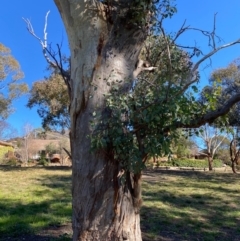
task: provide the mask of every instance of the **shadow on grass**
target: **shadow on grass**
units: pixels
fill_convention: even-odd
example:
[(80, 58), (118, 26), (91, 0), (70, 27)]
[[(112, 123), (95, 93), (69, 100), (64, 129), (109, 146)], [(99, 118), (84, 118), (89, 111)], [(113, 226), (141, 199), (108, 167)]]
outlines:
[[(182, 177), (191, 179), (193, 178), (197, 178), (201, 180), (206, 180), (210, 181), (214, 183), (220, 183), (224, 181), (226, 183), (232, 183), (236, 181), (237, 181), (236, 176), (240, 175), (238, 174), (222, 172), (218, 172), (212, 171), (213, 172), (205, 171), (207, 172), (202, 171), (198, 171), (186, 170), (185, 171), (181, 170), (146, 170), (144, 173), (144, 175), (148, 176), (152, 177), (150, 176), (156, 177), (156, 175), (158, 175), (163, 178), (166, 177), (168, 178), (172, 176), (177, 177)], [(223, 177), (224, 175), (224, 179), (223, 181)]]
[[(143, 193), (144, 201), (147, 205), (142, 207), (141, 214), (141, 224), (144, 241), (156, 240), (177, 241), (189, 240), (208, 241), (231, 241), (240, 241), (240, 221), (239, 216), (240, 212), (239, 199), (237, 188), (239, 181), (237, 175), (222, 173), (211, 173), (180, 171), (162, 171), (148, 171), (145, 173), (146, 185)], [(228, 189), (232, 184), (236, 186), (235, 190)], [(227, 187), (221, 187), (222, 183), (227, 183)], [(154, 179), (154, 175), (158, 177)], [(154, 189), (150, 187), (154, 185)]]
[[(142, 183), (146, 186), (143, 193), (144, 201), (149, 204), (142, 207), (141, 214), (141, 224), (144, 241), (211, 241), (240, 241), (240, 208), (238, 200), (238, 194), (235, 189), (229, 189), (224, 183), (230, 186), (235, 185), (239, 185), (238, 176), (228, 173), (219, 173), (179, 171), (145, 171), (146, 182)], [(71, 240), (71, 227), (70, 223), (71, 217), (71, 176), (68, 167), (32, 167), (28, 168), (8, 167), (0, 167), (0, 171), (12, 175), (16, 175), (16, 186), (19, 190), (20, 195), (16, 197), (12, 195), (7, 196), (0, 200), (0, 241), (16, 241), (20, 240), (29, 241), (66, 241)], [(30, 174), (33, 175), (28, 179), (28, 187), (21, 193), (21, 185), (27, 184), (18, 182), (18, 177)], [(189, 189), (194, 189), (194, 192), (187, 192), (181, 191)], [(5, 189), (12, 186), (6, 184)], [(204, 192), (204, 194), (198, 193), (198, 190)], [(42, 174), (37, 176), (38, 171)], [(36, 174), (34, 177), (34, 170)]]
[[(67, 241), (71, 240), (71, 190), (71, 175), (64, 172), (65, 170), (69, 172), (70, 168), (62, 167), (29, 167), (25, 168), (0, 166), (0, 172), (12, 172), (12, 175), (17, 175), (16, 180), (22, 176), (27, 175), (33, 171), (44, 170), (43, 174), (34, 176), (26, 180), (34, 181), (31, 187), (31, 183), (15, 183), (16, 187), (13, 191), (17, 193), (15, 198), (14, 195), (3, 197), (0, 201), (0, 241), (16, 241), (20, 240), (29, 241)], [(55, 170), (61, 170), (61, 174), (54, 175)], [(11, 185), (5, 185), (6, 188), (12, 188)], [(30, 185), (23, 190), (24, 185)], [(15, 190), (15, 189), (19, 189), (19, 193)]]
[(65, 171), (63, 170), (68, 171), (72, 169), (72, 167), (66, 166), (32, 166), (26, 167), (14, 166), (4, 165), (0, 165), (0, 171), (13, 171), (15, 170), (20, 171), (24, 171), (32, 169), (44, 169), (50, 171), (59, 170), (63, 171)]

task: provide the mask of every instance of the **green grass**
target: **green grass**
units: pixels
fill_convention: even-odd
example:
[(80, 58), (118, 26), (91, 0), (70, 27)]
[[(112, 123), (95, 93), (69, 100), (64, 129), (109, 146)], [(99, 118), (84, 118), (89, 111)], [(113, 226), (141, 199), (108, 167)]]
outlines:
[[(143, 187), (143, 206), (141, 212), (141, 224), (143, 235), (145, 241), (159, 240), (178, 241), (188, 240), (209, 241), (235, 241), (240, 240), (240, 201), (239, 197), (240, 187), (239, 175), (235, 175), (231, 173), (222, 173), (172, 171), (157, 170), (145, 172)], [(71, 234), (69, 233), (71, 218), (71, 170), (68, 168), (56, 168), (52, 167), (34, 168), (0, 167), (0, 240), (18, 241), (18, 238), (29, 240), (69, 241)], [(65, 233), (64, 229), (65, 226), (69, 228)], [(45, 234), (49, 235), (47, 240)]]
[[(62, 169), (56, 168), (21, 168), (5, 167), (0, 169), (0, 240), (7, 240), (7, 237), (16, 238), (22, 235), (30, 235), (35, 234), (45, 228), (52, 227), (56, 227), (70, 222), (71, 218), (71, 194), (70, 190), (71, 182), (71, 172), (69, 168)], [(68, 240), (61, 237), (56, 240)], [(37, 238), (32, 239), (37, 241)]]
[(146, 240), (188, 240), (215, 241), (240, 240), (240, 201), (239, 197), (240, 189), (240, 184), (239, 175), (235, 175), (231, 173), (189, 172), (179, 171), (154, 171), (154, 173), (149, 171), (145, 175), (146, 180), (143, 184), (143, 196), (144, 204), (141, 211), (142, 229)]

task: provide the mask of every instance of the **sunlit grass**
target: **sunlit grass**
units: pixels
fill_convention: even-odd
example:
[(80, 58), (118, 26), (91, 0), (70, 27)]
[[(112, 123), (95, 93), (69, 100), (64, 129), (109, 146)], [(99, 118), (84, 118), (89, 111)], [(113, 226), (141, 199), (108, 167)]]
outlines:
[(142, 209), (142, 228), (149, 240), (166, 240), (163, 238), (169, 238), (169, 240), (220, 240), (224, 241), (229, 240), (240, 240), (240, 204), (239, 199), (240, 185), (239, 176), (229, 173), (190, 172), (170, 171), (161, 171), (152, 179), (152, 173), (146, 173), (146, 177), (147, 181), (143, 183), (143, 193), (144, 205)]
[[(239, 175), (234, 175), (230, 173), (188, 172), (178, 171), (146, 171), (143, 184), (143, 206), (141, 212), (141, 223), (144, 240), (148, 241), (157, 240), (179, 241), (183, 240), (216, 241), (235, 241), (240, 240), (240, 198), (239, 200), (240, 186)], [(2, 167), (0, 170), (0, 240), (6, 240), (23, 235), (28, 235), (36, 234), (50, 227), (56, 227), (71, 223), (71, 170), (68, 168), (63, 169), (55, 168), (24, 168)], [(56, 239), (49, 239), (60, 241), (71, 240), (69, 235), (63, 235)]]
[(71, 182), (71, 169), (37, 168), (0, 168), (0, 239), (8, 236), (17, 237), (22, 234), (35, 233), (42, 229), (52, 225), (60, 225), (71, 222), (71, 194), (70, 190)]

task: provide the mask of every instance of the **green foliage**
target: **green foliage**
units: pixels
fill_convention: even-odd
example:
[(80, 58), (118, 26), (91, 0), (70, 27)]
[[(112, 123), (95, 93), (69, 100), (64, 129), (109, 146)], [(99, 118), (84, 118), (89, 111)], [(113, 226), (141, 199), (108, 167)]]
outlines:
[[(153, 5), (152, 1), (147, 0), (133, 0), (135, 1), (131, 1), (131, 12), (133, 8), (134, 9), (135, 9), (132, 21), (136, 20), (135, 21), (135, 23), (139, 23), (140, 22), (144, 24), (149, 23), (155, 24), (157, 23), (157, 19), (156, 18), (160, 16), (164, 18), (171, 18), (177, 11), (176, 7), (173, 3), (176, 1), (172, 0), (156, 0)], [(148, 17), (147, 19), (146, 16), (148, 16), (149, 18), (149, 12), (150, 13), (150, 22)]]
[[(142, 27), (157, 27), (158, 17), (166, 18), (171, 17), (177, 12), (176, 6), (174, 4), (175, 0), (155, 0), (154, 2), (147, 0), (133, 0), (131, 1), (125, 1), (122, 3), (121, 10), (117, 12), (118, 16), (123, 24), (126, 28), (137, 27), (141, 28)], [(100, 1), (105, 4), (108, 11), (108, 17), (111, 22), (114, 17), (114, 5), (117, 5), (118, 9), (119, 9), (118, 3), (113, 1), (105, 0)]]
[[(158, 162), (158, 165), (161, 166), (170, 166), (183, 167), (187, 167), (204, 168), (208, 168), (208, 160), (206, 159), (202, 160), (192, 159), (175, 159), (170, 161), (164, 162)], [(216, 167), (221, 167), (223, 166), (223, 162), (221, 160), (215, 159), (213, 162), (213, 167), (218, 168)]]
[(226, 165), (231, 165), (231, 161), (229, 149), (230, 145), (229, 139), (227, 145), (229, 146), (221, 146), (217, 152), (214, 157), (223, 161), (223, 163), (228, 164)]
[[(161, 36), (155, 37), (149, 40), (152, 45), (151, 49), (145, 52), (150, 52), (151, 62), (161, 65), (161, 69), (153, 73), (141, 74), (135, 82), (130, 84), (134, 86), (131, 91), (123, 93), (121, 89), (122, 80), (114, 80), (110, 77), (107, 81), (111, 89), (110, 93), (105, 95), (106, 101), (106, 109), (104, 113), (95, 111), (92, 113), (93, 117), (92, 127), (93, 131), (91, 138), (92, 142), (92, 150), (99, 150), (103, 149), (107, 152), (110, 152), (115, 160), (120, 162), (122, 168), (136, 174), (145, 168), (144, 159), (155, 155), (160, 156), (167, 155), (172, 152), (170, 147), (172, 142), (179, 138), (178, 125), (179, 122), (188, 124), (191, 120), (195, 119), (196, 115), (203, 114), (207, 109), (207, 105), (205, 108), (195, 100), (195, 93), (198, 87), (194, 86), (186, 93), (182, 90), (192, 65), (188, 54), (174, 45), (171, 45), (171, 67), (167, 62), (168, 54), (164, 52), (166, 46)], [(157, 59), (161, 52), (163, 52), (161, 59)]]
[[(213, 108), (218, 108), (222, 107), (227, 100), (238, 93), (239, 93), (240, 89), (240, 70), (239, 72), (240, 59), (237, 59), (231, 63), (227, 67), (217, 69), (212, 72), (210, 79), (210, 84), (203, 89), (202, 94), (202, 103), (212, 105)], [(231, 126), (236, 126), (240, 124), (239, 121), (240, 106), (239, 102), (232, 107), (230, 111), (226, 116), (227, 122)], [(212, 96), (212, 100), (211, 102), (206, 98)]]
[(42, 124), (43, 128), (47, 130), (52, 129), (56, 129), (62, 131), (70, 127), (70, 119), (68, 111), (69, 102), (69, 98), (68, 94), (67, 87), (61, 75), (60, 74), (52, 73), (50, 77), (44, 80), (35, 82), (30, 92), (30, 97), (27, 106), (30, 108), (37, 106), (38, 108), (37, 112), (42, 119)]
[(179, 138), (178, 139), (173, 141), (171, 147), (174, 154), (179, 158), (187, 157), (187, 158), (191, 157), (192, 154), (195, 147), (195, 143), (193, 142), (189, 136), (189, 135), (190, 134), (185, 131), (180, 129), (179, 131), (178, 129), (179, 134)]
[(58, 147), (53, 143), (51, 143), (47, 145), (46, 144), (45, 149), (46, 153), (51, 154), (49, 155), (57, 153), (59, 151), (59, 147)]
[[(26, 168), (14, 167), (0, 167), (0, 176), (1, 180), (0, 185), (0, 224), (0, 240), (36, 240), (40, 237), (39, 232), (53, 228), (55, 229), (59, 226), (68, 224), (71, 220), (71, 211), (72, 213), (70, 185), (71, 187), (71, 173), (70, 169), (43, 168), (35, 167)], [(56, 241), (59, 240), (69, 240), (65, 234), (58, 238), (52, 238)], [(43, 239), (49, 240), (48, 236)], [(70, 226), (66, 231), (71, 230)], [(61, 232), (58, 235), (60, 236)]]
[(14, 150), (13, 147), (9, 146), (0, 146), (0, 160), (1, 162), (4, 158), (5, 160), (5, 156), (8, 152), (9, 151), (13, 151)]
[(42, 151), (40, 156), (39, 163), (38, 161), (39, 165), (48, 166), (49, 164), (49, 162), (46, 156), (46, 152), (44, 151)]
[(20, 66), (18, 62), (11, 54), (11, 53), (10, 49), (5, 46), (1, 43), (0, 44), (0, 88), (1, 90), (5, 89), (5, 92), (1, 91), (0, 94), (0, 117), (5, 118), (14, 110), (12, 109), (11, 108), (11, 104), (14, 99), (17, 98), (28, 91), (28, 87), (27, 84), (23, 83), (19, 83), (20, 80), (23, 79), (24, 75), (20, 68)]
[(39, 165), (48, 166), (49, 164), (48, 160), (44, 157), (41, 156), (41, 157), (38, 163)]
[(19, 165), (19, 161), (16, 159), (12, 159), (14, 158), (10, 159), (6, 159), (4, 163), (7, 165), (14, 166), (15, 166)]

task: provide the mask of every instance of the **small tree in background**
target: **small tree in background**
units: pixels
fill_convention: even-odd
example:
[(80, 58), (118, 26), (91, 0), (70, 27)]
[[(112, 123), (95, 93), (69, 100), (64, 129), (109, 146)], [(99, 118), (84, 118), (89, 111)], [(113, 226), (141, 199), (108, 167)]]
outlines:
[(12, 138), (16, 136), (17, 136), (17, 130), (12, 127), (9, 123), (4, 120), (0, 120), (0, 140), (7, 140)]
[(173, 141), (172, 146), (172, 152), (177, 155), (178, 158), (184, 158), (182, 157), (189, 158), (193, 157), (198, 153), (198, 149), (193, 139), (185, 134), (188, 134), (183, 130), (179, 130), (179, 137), (178, 139)]
[(31, 124), (27, 123), (23, 126), (23, 140), (20, 147), (19, 146), (19, 150), (21, 157), (21, 161), (22, 161), (24, 165), (28, 165), (30, 149), (31, 147), (31, 140), (33, 137), (33, 128)]
[(213, 169), (213, 159), (214, 157), (221, 145), (226, 139), (229, 134), (225, 132), (225, 133), (219, 128), (205, 124), (204, 126), (199, 129), (197, 137), (200, 139), (200, 142), (196, 141), (196, 143), (203, 151), (199, 151), (199, 153), (206, 156), (208, 160), (209, 167), (209, 171), (212, 171)]

